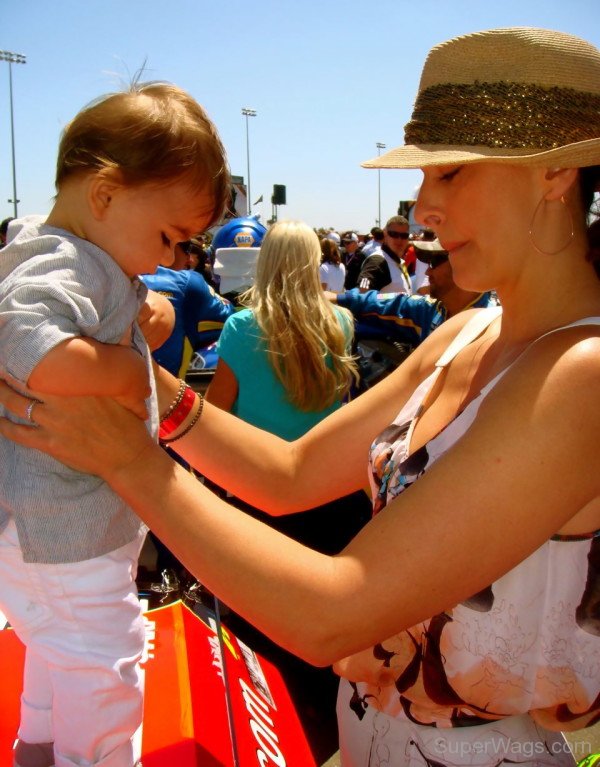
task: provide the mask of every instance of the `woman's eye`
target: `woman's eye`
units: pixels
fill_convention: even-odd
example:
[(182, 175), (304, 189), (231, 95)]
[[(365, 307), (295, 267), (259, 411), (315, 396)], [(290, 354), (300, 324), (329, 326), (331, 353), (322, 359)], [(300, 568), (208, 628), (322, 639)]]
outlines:
[(462, 166), (459, 166), (445, 173), (440, 176), (440, 180), (444, 181), (448, 181), (455, 177), (458, 173), (461, 170)]
[(171, 243), (169, 239), (165, 234), (166, 233), (161, 233), (162, 242), (166, 247), (170, 247), (171, 245)]

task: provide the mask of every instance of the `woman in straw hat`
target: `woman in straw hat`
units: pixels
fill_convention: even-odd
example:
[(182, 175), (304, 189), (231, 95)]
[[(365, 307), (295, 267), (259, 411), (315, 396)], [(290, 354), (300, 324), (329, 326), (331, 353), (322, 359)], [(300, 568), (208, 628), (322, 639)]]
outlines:
[(1, 384), (0, 400), (13, 412), (37, 422), (37, 429), (1, 421), (2, 434), (100, 475), (118, 491), (205, 584), (274, 639), (315, 664), (334, 664), (343, 678), (338, 707), (343, 765), (573, 763), (559, 731), (579, 729), (597, 720), (600, 712), (600, 504), (598, 434), (600, 430), (600, 288), (587, 226), (589, 211), (600, 180), (600, 51), (576, 37), (539, 29), (504, 29), (462, 36), (433, 48), (426, 62), (405, 145), (365, 164), (369, 167), (423, 168), (424, 178), (415, 212), (420, 223), (433, 228), (450, 256), (456, 282), (467, 291), (496, 289), (504, 308), (461, 313), (443, 324), (395, 373), (291, 444), (265, 434), (200, 401), (179, 395), (177, 382), (158, 371), (164, 409), (163, 433), (203, 473), (253, 504), (279, 514), (319, 504), (363, 486), (366, 457), (377, 515), (339, 556), (332, 558), (308, 550), (214, 498), (150, 442), (141, 424), (114, 403), (48, 397), (31, 407), (31, 401)]

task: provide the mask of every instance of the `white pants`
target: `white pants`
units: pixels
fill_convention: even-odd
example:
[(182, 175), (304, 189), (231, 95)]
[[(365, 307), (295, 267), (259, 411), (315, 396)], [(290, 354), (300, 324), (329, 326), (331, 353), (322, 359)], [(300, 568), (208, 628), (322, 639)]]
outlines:
[(341, 762), (342, 767), (428, 767), (435, 765), (486, 767), (496, 767), (501, 764), (518, 764), (522, 767), (573, 767), (575, 762), (568, 745), (560, 732), (550, 732), (536, 725), (528, 715), (516, 716), (477, 726), (446, 729), (419, 725), (408, 720), (391, 717), (369, 706), (361, 719), (348, 707), (353, 691), (347, 680), (341, 680), (338, 701), (338, 716)]
[(56, 767), (131, 767), (141, 755), (134, 752), (133, 737), (142, 720), (143, 694), (139, 665), (144, 643), (144, 625), (135, 583), (138, 558), (145, 534), (141, 533), (129, 544), (105, 555), (81, 562), (57, 565), (23, 563), (15, 525), (12, 520), (0, 536), (0, 604), (16, 633), (26, 646), (26, 652), (19, 738), (30, 743), (54, 742)]

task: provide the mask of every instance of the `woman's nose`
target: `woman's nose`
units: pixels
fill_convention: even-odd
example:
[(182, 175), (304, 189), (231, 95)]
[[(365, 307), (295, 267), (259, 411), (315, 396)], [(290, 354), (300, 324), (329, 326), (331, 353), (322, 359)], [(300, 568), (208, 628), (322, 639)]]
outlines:
[(417, 223), (423, 226), (436, 230), (442, 221), (442, 212), (437, 204), (429, 184), (425, 178), (420, 188), (415, 205), (413, 209), (414, 218)]

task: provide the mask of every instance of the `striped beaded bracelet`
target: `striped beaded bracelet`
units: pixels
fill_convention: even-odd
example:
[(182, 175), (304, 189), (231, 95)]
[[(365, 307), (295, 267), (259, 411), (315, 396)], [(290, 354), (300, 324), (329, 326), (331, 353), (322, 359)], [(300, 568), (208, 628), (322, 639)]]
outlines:
[(162, 441), (178, 428), (186, 419), (190, 413), (194, 405), (196, 398), (196, 394), (192, 388), (186, 385), (180, 398), (178, 403), (171, 409), (168, 415), (161, 420), (159, 430), (159, 437)]
[(199, 400), (199, 404), (198, 409), (196, 413), (190, 422), (184, 430), (180, 433), (174, 437), (166, 439), (161, 438), (161, 444), (166, 445), (174, 442), (178, 440), (190, 432), (199, 420), (202, 414), (203, 409), (204, 405), (204, 397), (200, 394), (198, 394)]
[(171, 415), (181, 402), (187, 387), (186, 381), (180, 378), (178, 382), (179, 384), (177, 394), (165, 412), (160, 418), (161, 423), (167, 419)]

